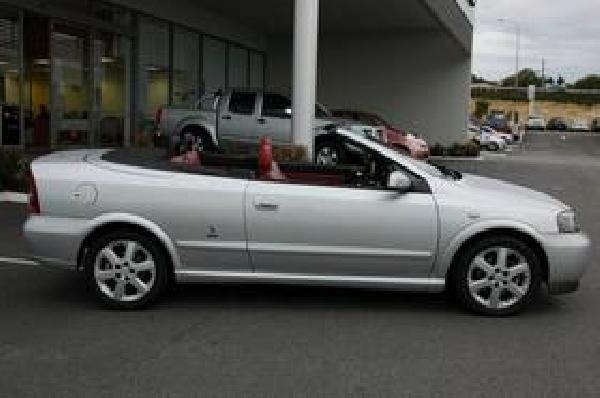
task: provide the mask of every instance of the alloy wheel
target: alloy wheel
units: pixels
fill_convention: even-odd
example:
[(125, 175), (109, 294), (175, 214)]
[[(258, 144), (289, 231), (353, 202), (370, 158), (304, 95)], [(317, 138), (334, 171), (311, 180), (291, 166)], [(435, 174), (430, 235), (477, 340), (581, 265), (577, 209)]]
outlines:
[(468, 289), (471, 297), (483, 307), (494, 310), (500, 310), (509, 308), (517, 304), (526, 297), (531, 285), (531, 268), (525, 256), (514, 249), (505, 247), (493, 247), (483, 251), (474, 257), (468, 269), (467, 280)]
[(337, 165), (339, 161), (339, 155), (338, 150), (330, 146), (324, 146), (317, 151), (316, 158), (316, 163), (320, 165), (327, 165), (325, 166)]
[(152, 254), (139, 242), (131, 240), (120, 240), (109, 243), (97, 253), (94, 263), (94, 276), (97, 286), (104, 295), (110, 299), (119, 302), (132, 302), (140, 300), (150, 292), (156, 280), (156, 265)]

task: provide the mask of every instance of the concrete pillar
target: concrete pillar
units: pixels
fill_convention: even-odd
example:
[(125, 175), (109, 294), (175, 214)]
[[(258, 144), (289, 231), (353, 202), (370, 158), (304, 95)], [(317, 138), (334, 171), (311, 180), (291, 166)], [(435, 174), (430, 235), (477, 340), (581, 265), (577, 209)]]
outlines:
[(309, 159), (314, 158), (314, 132), (313, 134), (316, 100), (318, 35), (319, 21), (319, 0), (295, 0), (294, 27), (293, 72), (292, 119), (292, 131), (293, 143), (307, 147)]

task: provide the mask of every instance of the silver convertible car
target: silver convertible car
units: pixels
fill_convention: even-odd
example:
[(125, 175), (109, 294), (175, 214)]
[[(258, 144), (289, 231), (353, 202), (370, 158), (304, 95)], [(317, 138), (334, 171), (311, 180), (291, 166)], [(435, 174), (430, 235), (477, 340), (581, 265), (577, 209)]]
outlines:
[(156, 301), (171, 283), (269, 283), (319, 285), (431, 292), (447, 291), (466, 309), (487, 315), (509, 315), (527, 306), (545, 284), (552, 295), (576, 291), (589, 260), (590, 240), (581, 232), (572, 208), (544, 194), (496, 180), (461, 173), (412, 160), (376, 142), (341, 129), (330, 133), (331, 139), (355, 149), (358, 156), (349, 167), (275, 162), (269, 140), (262, 142), (257, 156), (199, 154), (193, 163), (174, 164), (160, 152), (127, 149), (68, 151), (41, 157), (32, 163), (31, 212), (23, 230), (36, 260), (82, 271), (93, 295), (111, 307), (127, 309), (141, 308)]

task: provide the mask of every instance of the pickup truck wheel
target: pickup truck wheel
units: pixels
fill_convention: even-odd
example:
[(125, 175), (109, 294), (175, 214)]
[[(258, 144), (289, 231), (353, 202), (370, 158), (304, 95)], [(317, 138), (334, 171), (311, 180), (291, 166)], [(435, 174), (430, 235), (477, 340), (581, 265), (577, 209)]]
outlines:
[(330, 166), (335, 166), (344, 163), (345, 159), (345, 154), (343, 149), (338, 143), (331, 141), (328, 141), (317, 144), (315, 151), (315, 163), (319, 165)]
[(153, 239), (143, 234), (133, 231), (124, 230), (106, 234), (95, 240), (87, 252), (84, 262), (84, 269), (87, 285), (91, 292), (102, 302), (115, 309), (136, 309), (144, 307), (155, 301), (165, 290), (168, 280), (168, 260), (161, 246)]
[(462, 306), (470, 311), (489, 316), (503, 316), (515, 314), (525, 308), (539, 293), (542, 281), (542, 275), (540, 263), (534, 251), (527, 245), (518, 239), (508, 236), (503, 236), (485, 238), (469, 247), (463, 252), (453, 270), (450, 280), (454, 295)]
[(202, 129), (194, 127), (195, 128), (187, 128), (182, 131), (181, 136), (181, 142), (180, 153), (182, 154), (186, 152), (191, 149), (197, 150), (201, 152), (207, 151), (211, 152), (215, 150), (215, 147), (213, 143), (209, 133)]

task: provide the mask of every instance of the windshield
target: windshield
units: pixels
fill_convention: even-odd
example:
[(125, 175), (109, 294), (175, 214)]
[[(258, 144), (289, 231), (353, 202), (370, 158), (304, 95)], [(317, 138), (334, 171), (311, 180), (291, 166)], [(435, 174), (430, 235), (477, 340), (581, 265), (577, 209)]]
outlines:
[(450, 173), (448, 169), (413, 159), (400, 153), (394, 149), (384, 144), (379, 141), (369, 137), (365, 137), (354, 133), (350, 130), (346, 129), (338, 129), (338, 133), (351, 138), (351, 139), (360, 143), (375, 151), (380, 153), (386, 157), (399, 164), (407, 166), (410, 169), (424, 173), (432, 177), (440, 178), (453, 177), (455, 172)]

